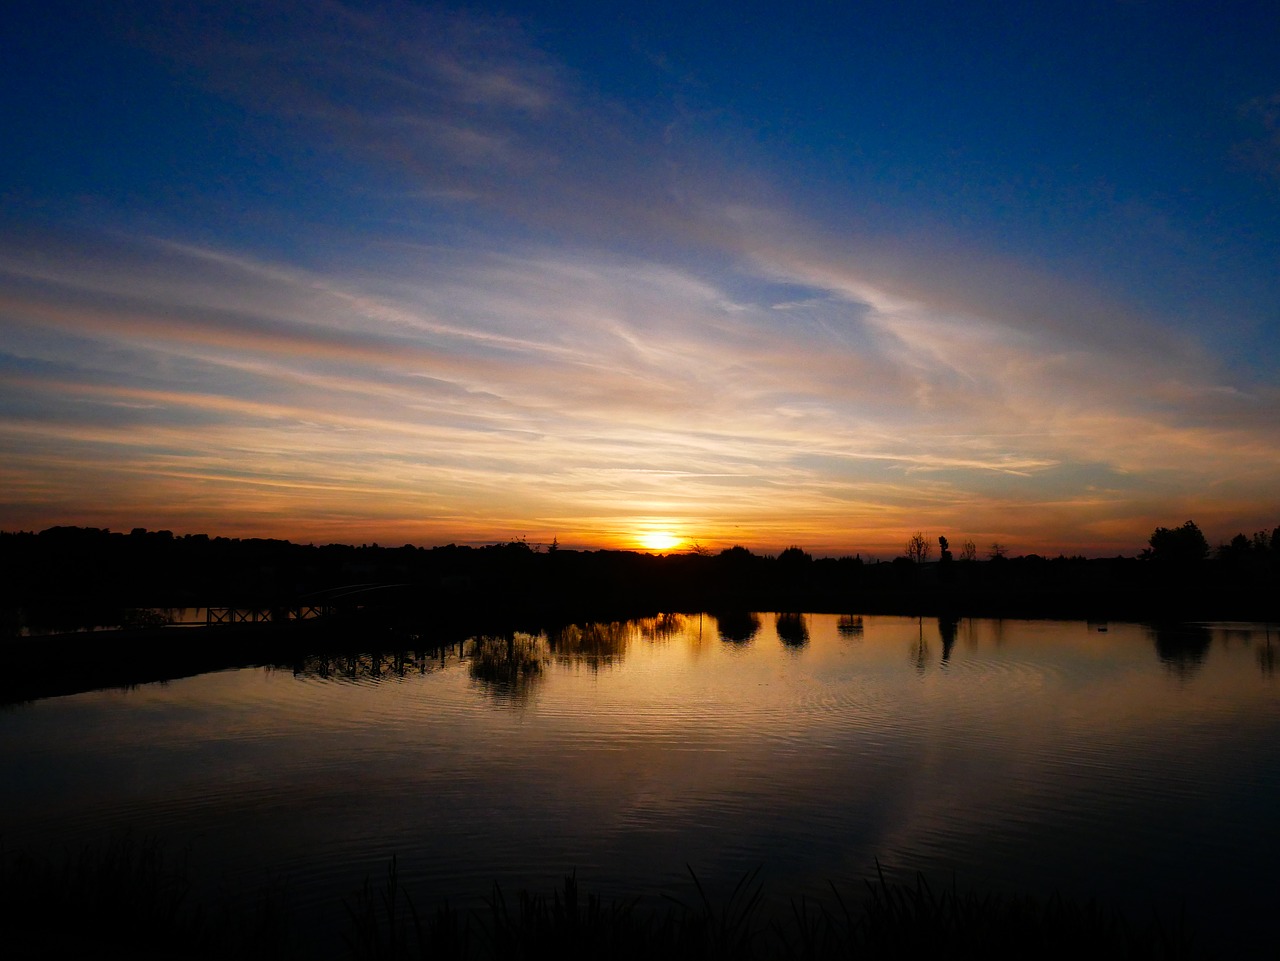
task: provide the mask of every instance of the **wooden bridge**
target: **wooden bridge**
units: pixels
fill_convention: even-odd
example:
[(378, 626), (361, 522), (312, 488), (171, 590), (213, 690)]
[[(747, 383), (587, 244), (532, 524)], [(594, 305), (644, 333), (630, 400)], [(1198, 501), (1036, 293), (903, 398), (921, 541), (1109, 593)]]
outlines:
[(362, 608), (370, 601), (379, 599), (379, 593), (406, 588), (406, 584), (355, 584), (312, 593), (286, 604), (261, 605), (248, 607), (226, 606), (206, 608), (205, 626), (256, 624), (274, 624), (310, 620), (330, 616), (339, 611), (349, 611)]
[(314, 619), (332, 614), (333, 610), (330, 606), (322, 604), (318, 605), (310, 604), (285, 607), (206, 607), (206, 626), (242, 624), (276, 623)]

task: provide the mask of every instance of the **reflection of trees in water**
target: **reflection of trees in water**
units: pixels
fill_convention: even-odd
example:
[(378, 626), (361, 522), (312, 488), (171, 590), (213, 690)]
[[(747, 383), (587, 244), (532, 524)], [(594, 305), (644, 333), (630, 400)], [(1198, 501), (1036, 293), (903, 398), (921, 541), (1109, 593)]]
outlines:
[(642, 637), (648, 641), (666, 641), (682, 633), (686, 625), (686, 619), (684, 615), (675, 613), (666, 613), (654, 617), (641, 619), (635, 622)]
[(632, 622), (596, 622), (583, 625), (569, 625), (551, 633), (547, 644), (558, 659), (584, 662), (594, 667), (620, 661), (625, 655), (632, 628)]
[(849, 638), (859, 638), (863, 637), (864, 631), (863, 616), (853, 615), (840, 615), (837, 622), (837, 631), (841, 636)]
[(793, 613), (778, 613), (775, 624), (777, 635), (784, 645), (793, 650), (797, 650), (805, 646), (809, 640), (809, 631), (806, 618), (803, 614)]
[(470, 676), (483, 684), (488, 692), (500, 697), (518, 699), (527, 696), (535, 682), (542, 677), (543, 655), (539, 638), (523, 633), (513, 633), (502, 637), (484, 636), (473, 638), (470, 643)]
[(1272, 642), (1270, 627), (1269, 623), (1266, 627), (1265, 645), (1258, 650), (1259, 665), (1264, 675), (1271, 676), (1276, 670), (1277, 651)]
[(1161, 661), (1178, 674), (1189, 675), (1197, 671), (1205, 659), (1211, 644), (1212, 635), (1209, 629), (1201, 625), (1180, 624), (1176, 625), (1159, 625), (1152, 628), (1156, 650)]
[(953, 616), (939, 616), (938, 621), (938, 628), (943, 647), (942, 660), (944, 664), (948, 662), (956, 640), (959, 620)]
[(755, 613), (747, 612), (725, 612), (711, 615), (716, 619), (719, 635), (722, 641), (737, 644), (746, 644), (751, 642), (759, 632), (761, 625), (759, 618)]
[(913, 653), (913, 660), (918, 674), (923, 675), (925, 672), (928, 656), (928, 646), (923, 633), (923, 617), (918, 617), (918, 638)]

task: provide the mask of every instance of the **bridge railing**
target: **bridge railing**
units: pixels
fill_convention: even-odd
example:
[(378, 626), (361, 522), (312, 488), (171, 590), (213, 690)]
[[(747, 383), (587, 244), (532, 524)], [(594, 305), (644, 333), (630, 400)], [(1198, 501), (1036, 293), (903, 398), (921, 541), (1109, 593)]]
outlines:
[(206, 626), (242, 624), (279, 623), (290, 621), (307, 620), (326, 616), (332, 613), (332, 608), (326, 604), (305, 604), (283, 607), (206, 607)]

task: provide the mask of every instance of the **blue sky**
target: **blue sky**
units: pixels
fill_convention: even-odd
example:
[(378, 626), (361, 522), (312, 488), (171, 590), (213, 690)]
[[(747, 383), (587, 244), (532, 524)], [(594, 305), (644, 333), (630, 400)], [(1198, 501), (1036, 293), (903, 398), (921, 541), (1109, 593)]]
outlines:
[(698, 543), (893, 555), (913, 530), (1049, 553), (1136, 553), (1153, 528), (1195, 518), (1214, 541), (1280, 522), (1280, 17), (1271, 6), (1149, 3), (816, 5), (172, 4), (51, 3), (19, 11), (3, 43), (0, 174), (0, 528), (68, 523), (383, 543), (488, 542), (518, 536), (581, 546), (633, 546), (656, 530)]

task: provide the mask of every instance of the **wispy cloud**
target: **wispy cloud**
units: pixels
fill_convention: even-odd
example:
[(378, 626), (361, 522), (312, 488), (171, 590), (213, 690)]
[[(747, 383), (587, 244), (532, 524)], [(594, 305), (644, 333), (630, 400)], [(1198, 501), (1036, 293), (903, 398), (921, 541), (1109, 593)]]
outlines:
[(816, 550), (897, 550), (904, 531), (924, 528), (1031, 549), (1135, 550), (1155, 522), (1179, 523), (1189, 511), (1224, 527), (1265, 523), (1280, 487), (1280, 387), (1222, 359), (1194, 330), (1072, 274), (973, 244), (953, 228), (872, 229), (856, 219), (803, 214), (793, 186), (714, 123), (669, 126), (680, 108), (646, 114), (610, 99), (541, 49), (525, 23), (434, 8), (324, 5), (279, 7), (278, 30), (245, 29), (223, 16), (148, 21), (146, 41), (223, 96), (356, 163), (368, 181), (336, 180), (345, 202), (377, 195), (374, 220), (280, 243), (195, 239), (197, 232), (120, 222), (101, 230), (30, 231), (0, 244), (0, 435), (5, 526), (76, 520), (369, 540), (489, 540), (521, 533), (571, 544), (619, 543), (640, 524), (660, 521), (714, 546), (740, 540), (771, 549), (796, 541)]
[[(24, 268), (21, 255), (8, 251), (0, 264), (11, 281), (0, 314), (23, 359), (49, 366), (5, 369), (0, 384), (8, 397), (44, 397), (36, 415), (8, 420), (0, 435), (29, 456), (8, 468), (11, 491), (37, 489), (41, 462), (30, 455), (36, 435), (97, 452), (83, 461), (95, 475), (127, 478), (99, 489), (159, 493), (192, 481), (221, 490), (228, 507), (246, 498), (278, 521), (299, 508), (353, 518), (378, 496), (377, 517), (455, 518), (451, 538), (501, 536), (516, 517), (538, 533), (583, 529), (623, 531), (639, 517), (655, 514), (704, 528), (706, 541), (731, 537), (735, 525), (782, 538), (805, 534), (836, 547), (841, 536), (875, 539), (908, 525), (1030, 534), (1048, 513), (1072, 524), (1142, 498), (1141, 475), (1159, 502), (1159, 477), (1168, 472), (1204, 484), (1227, 458), (1257, 498), (1279, 470), (1275, 426), (1260, 422), (1228, 432), (1204, 425), (1203, 399), (1231, 408), (1238, 397), (1205, 384), (1168, 388), (1154, 405), (1146, 392), (1164, 381), (1158, 357), (1113, 364), (1095, 350), (1048, 358), (1031, 331), (1004, 338), (998, 324), (940, 314), (909, 300), (854, 303), (847, 282), (827, 277), (829, 297), (778, 318), (771, 307), (739, 303), (707, 278), (661, 264), (538, 252), (449, 265), (443, 278), (425, 261), (413, 275), (342, 280), (169, 242), (142, 244), (151, 253), (101, 271), (64, 257), (58, 270)], [(1130, 481), (1109, 492), (1052, 471), (1084, 459)], [(1028, 512), (1023, 529), (1001, 516), (1012, 508)], [(818, 271), (806, 271), (804, 283), (824, 283)]]

